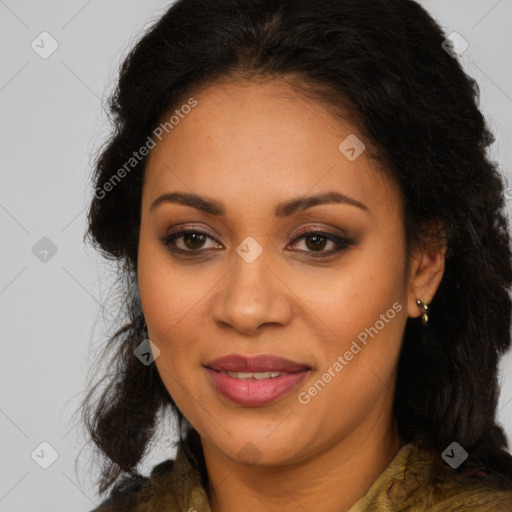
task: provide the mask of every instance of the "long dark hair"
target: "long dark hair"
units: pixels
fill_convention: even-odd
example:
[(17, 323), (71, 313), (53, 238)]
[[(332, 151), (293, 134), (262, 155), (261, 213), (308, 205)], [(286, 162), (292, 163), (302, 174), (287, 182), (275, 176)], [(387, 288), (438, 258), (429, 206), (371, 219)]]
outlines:
[(147, 337), (137, 287), (136, 276), (141, 197), (146, 157), (125, 166), (137, 149), (144, 146), (161, 120), (196, 92), (220, 79), (292, 78), (299, 87), (358, 125), (386, 173), (395, 180), (404, 199), (407, 247), (429, 242), (429, 228), (440, 220), (445, 230), (447, 243), (446, 266), (442, 282), (430, 306), (430, 324), (424, 329), (418, 319), (408, 319), (400, 358), (394, 410), (402, 437), (409, 442), (420, 434), (438, 455), (455, 440), (470, 454), (466, 462), (453, 474), (465, 479), (470, 467), (486, 467), (489, 482), (512, 483), (512, 457), (506, 452), (507, 440), (495, 418), (498, 396), (497, 367), (500, 357), (510, 346), (511, 301), (508, 292), (512, 280), (511, 256), (502, 182), (497, 165), (488, 159), (486, 150), (494, 141), (478, 107), (478, 86), (447, 51), (442, 30), (421, 6), (409, 0), (179, 0), (145, 33), (121, 65), (119, 81), (109, 103), (113, 132), (96, 159), (93, 177), (95, 192), (89, 209), (87, 238), (102, 254), (117, 264), (124, 318), (104, 349), (110, 356), (109, 372), (92, 388), (83, 402), (83, 419), (102, 464), (99, 493), (137, 474), (137, 467), (154, 436), (163, 411), (173, 410), (181, 437), (185, 420), (165, 388), (154, 364), (145, 366), (134, 355), (135, 348)]

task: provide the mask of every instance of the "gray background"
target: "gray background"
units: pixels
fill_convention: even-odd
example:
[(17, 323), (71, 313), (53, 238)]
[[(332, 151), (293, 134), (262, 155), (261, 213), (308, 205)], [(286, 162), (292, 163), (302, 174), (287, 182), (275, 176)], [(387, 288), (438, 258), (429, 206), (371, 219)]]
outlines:
[[(93, 483), (97, 474), (85, 449), (76, 472), (75, 459), (85, 443), (75, 411), (86, 385), (87, 372), (108, 335), (109, 308), (101, 309), (109, 295), (109, 268), (92, 249), (83, 245), (86, 207), (91, 196), (90, 178), (92, 153), (104, 139), (108, 125), (101, 105), (114, 85), (119, 61), (144, 28), (165, 10), (170, 1), (156, 0), (147, 1), (119, 0), (43, 1), (0, 0), (1, 66), (0, 70), (1, 152), (0, 220), (3, 233), (0, 296), (2, 337), (0, 419), (0, 511), (87, 511), (97, 504)], [(458, 31), (470, 45), (460, 58), (467, 72), (480, 82), (482, 109), (497, 137), (491, 154), (499, 162), (509, 182), (512, 158), (510, 142), (512, 138), (512, 36), (512, 0), (434, 0), (420, 2), (440, 21), (448, 33)], [(502, 391), (498, 416), (512, 440), (512, 356), (509, 352), (502, 362)], [(154, 463), (174, 456), (169, 432), (147, 457), (142, 470), (147, 471)], [(30, 45), (45, 30), (58, 42), (58, 49), (45, 60)], [(51, 247), (44, 263), (33, 253), (33, 246), (47, 248), (49, 244), (47, 237), (58, 251), (52, 256)], [(51, 462), (52, 449), (41, 443), (48, 442), (59, 456), (47, 470), (38, 465)], [(512, 199), (512, 188), (506, 194)]]

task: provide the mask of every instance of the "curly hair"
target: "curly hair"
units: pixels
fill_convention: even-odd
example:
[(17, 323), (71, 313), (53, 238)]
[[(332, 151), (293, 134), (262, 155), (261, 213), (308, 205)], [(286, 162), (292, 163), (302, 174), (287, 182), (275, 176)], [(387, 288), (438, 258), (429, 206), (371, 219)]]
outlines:
[(416, 244), (431, 244), (435, 222), (442, 222), (447, 246), (444, 277), (430, 306), (430, 324), (424, 329), (414, 317), (407, 320), (399, 362), (394, 411), (401, 435), (407, 442), (421, 434), (439, 454), (455, 440), (469, 452), (467, 461), (454, 472), (457, 478), (469, 478), (469, 468), (486, 467), (489, 481), (512, 486), (512, 462), (503, 428), (496, 423), (499, 357), (510, 347), (511, 300), (508, 294), (512, 277), (511, 256), (502, 179), (498, 165), (489, 159), (486, 149), (495, 141), (479, 109), (479, 86), (441, 45), (446, 38), (441, 28), (421, 6), (411, 0), (207, 0), (179, 0), (147, 29), (121, 65), (119, 81), (108, 102), (113, 131), (94, 162), (94, 193), (88, 214), (88, 229), (84, 237), (108, 259), (116, 263), (118, 282), (124, 294), (120, 313), (125, 317), (104, 348), (110, 355), (109, 372), (90, 389), (82, 405), (83, 419), (102, 467), (98, 486), (100, 494), (138, 475), (137, 468), (155, 435), (160, 413), (172, 409), (181, 437), (185, 420), (163, 384), (155, 365), (141, 365), (133, 351), (147, 335), (138, 292), (136, 275), (142, 188), (147, 157), (141, 158), (128, 175), (113, 183), (112, 178), (145, 142), (161, 119), (190, 95), (220, 80), (287, 79), (360, 127), (383, 171), (396, 182), (405, 204), (404, 223), (408, 251)]

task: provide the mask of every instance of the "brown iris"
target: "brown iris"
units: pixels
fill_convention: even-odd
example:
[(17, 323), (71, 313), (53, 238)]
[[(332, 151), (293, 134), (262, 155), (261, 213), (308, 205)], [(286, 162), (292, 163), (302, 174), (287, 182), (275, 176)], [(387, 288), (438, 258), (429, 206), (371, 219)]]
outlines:
[(187, 248), (192, 250), (201, 248), (205, 241), (206, 237), (205, 235), (198, 233), (188, 233), (183, 235), (183, 241)]
[(306, 244), (308, 248), (314, 251), (324, 249), (326, 244), (327, 240), (325, 237), (318, 235), (308, 235), (306, 238)]

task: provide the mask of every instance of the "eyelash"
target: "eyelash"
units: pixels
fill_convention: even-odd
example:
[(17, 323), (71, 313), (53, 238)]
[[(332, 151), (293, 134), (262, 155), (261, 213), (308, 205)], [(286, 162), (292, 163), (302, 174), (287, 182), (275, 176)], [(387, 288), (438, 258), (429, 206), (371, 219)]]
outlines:
[[(346, 250), (349, 246), (354, 244), (351, 240), (333, 235), (332, 233), (321, 231), (317, 229), (307, 229), (300, 233), (300, 235), (294, 239), (292, 243), (296, 243), (301, 239), (309, 236), (318, 235), (321, 237), (333, 242), (338, 246), (337, 248), (328, 252), (319, 252), (298, 250), (297, 252), (303, 252), (308, 254), (308, 257), (317, 258), (327, 257), (339, 252)], [(215, 240), (207, 233), (202, 231), (191, 229), (186, 229), (171, 234), (161, 239), (162, 243), (166, 246), (168, 250), (176, 253), (185, 255), (188, 257), (197, 257), (208, 250), (184, 250), (172, 245), (173, 241), (182, 237), (187, 234), (193, 234), (204, 235), (210, 239)]]

